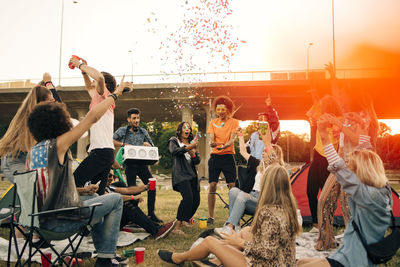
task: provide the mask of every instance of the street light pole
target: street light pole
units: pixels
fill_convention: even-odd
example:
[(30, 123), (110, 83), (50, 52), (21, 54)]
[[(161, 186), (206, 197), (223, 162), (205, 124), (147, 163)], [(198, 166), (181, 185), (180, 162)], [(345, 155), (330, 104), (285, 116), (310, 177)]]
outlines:
[(314, 44), (311, 42), (309, 44), (308, 42), (307, 51), (307, 65), (306, 78), (308, 81), (309, 77), (309, 51), (310, 47)]
[(336, 64), (335, 47), (335, 25), (334, 8), (334, 0), (332, 0), (332, 37), (333, 45), (332, 43), (333, 49), (333, 69), (334, 77), (336, 77)]
[(131, 79), (133, 83), (133, 50), (130, 50), (127, 52), (131, 54)]
[[(64, 0), (60, 0), (62, 1), (61, 18), (61, 21), (60, 26), (61, 24), (60, 33), (60, 44), (59, 59), (59, 63), (58, 80), (58, 86), (61, 86), (61, 68), (62, 52), (63, 34), (63, 26), (64, 8)], [(72, 2), (75, 4), (79, 3), (75, 0)]]
[(58, 81), (58, 86), (61, 86), (61, 62), (62, 54), (63, 32), (63, 25), (64, 7), (64, 0), (62, 0), (61, 20), (60, 38), (60, 43), (59, 60), (59, 64)]

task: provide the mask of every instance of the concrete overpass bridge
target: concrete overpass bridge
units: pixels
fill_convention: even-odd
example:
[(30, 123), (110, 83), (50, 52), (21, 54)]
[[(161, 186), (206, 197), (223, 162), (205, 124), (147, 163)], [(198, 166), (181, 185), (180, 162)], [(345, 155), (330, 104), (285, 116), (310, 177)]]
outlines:
[[(195, 121), (198, 125), (200, 131), (204, 133), (211, 118), (210, 105), (212, 98), (219, 95), (228, 95), (232, 98), (239, 109), (235, 115), (238, 120), (255, 120), (257, 113), (265, 109), (265, 97), (270, 93), (273, 105), (278, 110), (280, 119), (287, 120), (307, 119), (304, 114), (312, 104), (311, 96), (307, 93), (311, 84), (321, 94), (330, 93), (330, 82), (324, 70), (313, 70), (308, 74), (304, 71), (245, 72), (233, 73), (211, 73), (205, 74), (169, 75), (139, 75), (132, 77), (134, 81), (134, 91), (119, 98), (115, 111), (115, 128), (119, 127), (126, 120), (126, 110), (132, 107), (141, 108), (143, 121)], [(363, 93), (369, 93), (373, 98), (378, 118), (400, 118), (400, 110), (398, 102), (398, 96), (399, 82), (394, 75), (385, 75), (369, 70), (338, 70), (337, 75), (343, 85), (350, 88), (354, 94)], [(0, 123), (9, 123), (26, 94), (37, 80), (25, 81), (11, 81), (0, 83)], [(89, 104), (90, 98), (83, 85), (82, 77), (64, 79), (58, 89), (61, 98), (67, 105), (72, 117), (81, 118), (87, 113)], [(201, 140), (200, 146), (203, 162), (199, 169), (199, 174), (206, 177), (207, 159), (210, 151), (205, 139)], [(81, 139), (78, 145), (78, 157), (84, 158), (87, 139)], [(176, 82), (171, 82), (175, 78)]]

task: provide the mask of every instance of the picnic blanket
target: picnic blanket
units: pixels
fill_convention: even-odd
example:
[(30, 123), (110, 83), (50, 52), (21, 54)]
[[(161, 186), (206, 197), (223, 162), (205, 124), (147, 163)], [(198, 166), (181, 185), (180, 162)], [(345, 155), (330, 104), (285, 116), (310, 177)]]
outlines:
[[(137, 233), (133, 233), (122, 231), (120, 231), (118, 237), (117, 247), (123, 247), (128, 246), (140, 240), (144, 240), (146, 238), (151, 234), (143, 232)], [(89, 237), (84, 237), (80, 246), (77, 252), (92, 252), (92, 257), (96, 257), (95, 250), (92, 239), (89, 235)], [(3, 238), (0, 238), (0, 260), (7, 261), (8, 251), (8, 247), (9, 241)], [(57, 251), (61, 251), (69, 242), (66, 240), (59, 241), (50, 241)], [(36, 253), (32, 259), (34, 261), (41, 263), (41, 258), (40, 253)], [(14, 253), (11, 253), (11, 261), (16, 263), (16, 258)], [(51, 252), (51, 248), (46, 248), (41, 251), (47, 252)], [(76, 241), (73, 243), (75, 244), (78, 242)], [(22, 258), (26, 258), (26, 256)]]
[[(336, 249), (332, 249), (325, 251), (319, 251), (313, 248), (318, 238), (318, 233), (303, 232), (303, 233), (296, 238), (296, 259), (305, 258), (323, 258), (327, 257), (333, 253)], [(337, 242), (341, 245), (343, 241), (344, 234), (340, 234), (342, 235), (335, 236)]]

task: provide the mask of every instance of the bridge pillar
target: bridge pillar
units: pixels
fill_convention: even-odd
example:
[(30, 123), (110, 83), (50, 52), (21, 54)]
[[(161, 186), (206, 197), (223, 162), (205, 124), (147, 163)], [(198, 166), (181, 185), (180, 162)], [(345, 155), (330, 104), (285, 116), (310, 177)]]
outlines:
[(204, 177), (208, 178), (208, 158), (209, 160), (211, 150), (208, 144), (209, 144), (209, 138), (206, 134), (208, 126), (211, 120), (211, 115), (209, 110), (209, 106), (205, 106), (202, 108), (205, 112), (205, 116), (202, 118), (197, 122), (198, 126), (198, 129), (201, 134), (201, 138), (199, 139), (198, 150), (200, 154), (201, 160), (200, 164), (198, 166), (198, 176), (200, 177)]
[[(80, 138), (77, 142), (77, 158), (82, 160), (86, 158), (87, 156), (86, 148), (89, 143), (89, 136), (82, 138)], [(80, 121), (84, 118), (88, 111), (87, 109), (80, 108), (76, 108), (75, 110), (78, 116), (77, 120), (78, 119)]]
[(182, 121), (186, 121), (187, 122), (192, 126), (193, 122), (193, 113), (189, 106), (183, 105), (183, 107), (181, 109), (181, 113)]

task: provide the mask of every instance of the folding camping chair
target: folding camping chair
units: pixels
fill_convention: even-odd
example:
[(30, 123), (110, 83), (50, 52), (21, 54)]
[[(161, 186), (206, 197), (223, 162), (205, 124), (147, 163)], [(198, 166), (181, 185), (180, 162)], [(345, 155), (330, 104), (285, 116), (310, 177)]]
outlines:
[[(17, 218), (19, 217), (20, 209), (18, 208), (17, 207), (14, 211), (12, 207), (15, 188), (16, 187), (12, 184), (2, 195), (0, 198), (0, 225), (10, 224), (10, 215), (13, 215), (12, 214)], [(19, 201), (17, 197), (16, 201), (16, 205), (19, 206)]]
[[(13, 211), (17, 210), (16, 199), (18, 194), (21, 212), (18, 223), (14, 218), (14, 214), (10, 214), (10, 229), (7, 266), (10, 266), (11, 247), (14, 240), (15, 251), (17, 258), (16, 266), (22, 266), (26, 265), (31, 266), (33, 256), (38, 253), (49, 261), (52, 266), (62, 263), (68, 266), (73, 264), (73, 258), (75, 258), (75, 262), (79, 265), (77, 257), (77, 251), (81, 243), (85, 233), (93, 217), (95, 207), (101, 205), (101, 203), (96, 203), (89, 206), (81, 207), (73, 207), (47, 211), (38, 212), (37, 198), (36, 193), (37, 180), (38, 176), (36, 170), (23, 173), (14, 173), (15, 183), (15, 190), (13, 198)], [(38, 216), (45, 214), (54, 214), (62, 212), (78, 210), (82, 208), (92, 208), (89, 216), (89, 220), (78, 229), (72, 232), (55, 232), (40, 228), (39, 220)], [(63, 240), (67, 238), (69, 243), (60, 253), (50, 244), (50, 248), (55, 256), (51, 261), (42, 250), (41, 245), (45, 242), (49, 243), (53, 240)], [(25, 241), (21, 250), (19, 249), (15, 233), (16, 229), (23, 233)], [(33, 236), (34, 234), (39, 236), (41, 242), (33, 243)], [(27, 260), (23, 263), (23, 254), (25, 250), (29, 251)], [(64, 258), (67, 254), (71, 257), (68, 263)], [(77, 245), (72, 244), (77, 239)], [(69, 248), (72, 252), (68, 252)]]
[[(238, 177), (235, 182), (235, 187), (236, 187), (245, 192), (249, 191), (247, 189), (249, 184), (247, 172), (247, 168), (242, 166), (238, 166)], [(249, 226), (252, 222), (254, 217), (254, 213), (247, 210), (246, 209), (243, 215), (242, 214), (241, 220), (242, 222), (241, 227)], [(214, 194), (218, 196), (220, 200), (224, 203), (224, 208), (227, 208), (229, 211), (229, 204), (223, 199), (219, 193), (215, 192), (211, 193)]]

